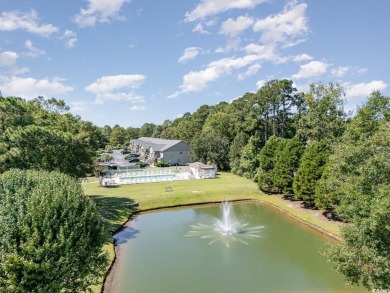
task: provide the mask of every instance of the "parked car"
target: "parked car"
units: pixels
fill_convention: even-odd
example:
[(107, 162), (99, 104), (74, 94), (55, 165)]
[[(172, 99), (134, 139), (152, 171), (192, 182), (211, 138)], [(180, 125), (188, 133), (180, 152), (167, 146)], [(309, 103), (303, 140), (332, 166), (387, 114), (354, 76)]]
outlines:
[(133, 163), (140, 162), (140, 159), (135, 157), (133, 157), (128, 160), (129, 163)]

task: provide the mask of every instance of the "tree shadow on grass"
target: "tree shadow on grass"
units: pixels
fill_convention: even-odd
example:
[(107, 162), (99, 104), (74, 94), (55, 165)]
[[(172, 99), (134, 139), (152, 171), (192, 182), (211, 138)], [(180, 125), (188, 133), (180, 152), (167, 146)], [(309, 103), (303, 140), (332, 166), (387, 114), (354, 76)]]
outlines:
[(137, 207), (132, 207), (133, 204), (135, 204), (134, 200), (124, 197), (107, 196), (97, 195), (89, 196), (95, 203), (104, 223), (106, 231), (109, 231), (108, 240), (106, 241), (112, 242), (112, 234), (118, 230), (127, 220), (133, 212), (137, 211)]

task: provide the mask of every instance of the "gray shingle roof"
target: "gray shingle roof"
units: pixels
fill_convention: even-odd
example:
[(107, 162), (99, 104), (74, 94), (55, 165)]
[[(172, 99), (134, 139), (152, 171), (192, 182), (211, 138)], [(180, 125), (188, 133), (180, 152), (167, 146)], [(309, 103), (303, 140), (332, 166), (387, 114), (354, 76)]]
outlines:
[(154, 151), (164, 151), (181, 142), (186, 143), (181, 140), (171, 140), (158, 138), (144, 137), (140, 137), (142, 138), (134, 139), (130, 140), (131, 143), (140, 144), (146, 148), (152, 147)]

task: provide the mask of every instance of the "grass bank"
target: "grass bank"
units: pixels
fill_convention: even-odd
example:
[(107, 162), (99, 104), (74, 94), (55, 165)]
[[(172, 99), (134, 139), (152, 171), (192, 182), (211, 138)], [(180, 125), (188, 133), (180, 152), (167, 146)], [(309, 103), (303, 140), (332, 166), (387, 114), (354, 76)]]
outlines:
[[(334, 222), (328, 221), (324, 218), (320, 216), (320, 212), (316, 211), (299, 208), (289, 200), (284, 200), (279, 196), (262, 194), (258, 189), (257, 184), (250, 180), (235, 175), (230, 173), (219, 172), (218, 177), (214, 179), (164, 182), (124, 185), (106, 188), (100, 187), (98, 181), (91, 178), (90, 182), (83, 185), (86, 194), (94, 200), (105, 222), (106, 227), (111, 233), (119, 229), (127, 220), (132, 213), (142, 211), (167, 207), (214, 202), (220, 202), (226, 200), (240, 200), (251, 199), (260, 201), (273, 206), (297, 219), (305, 222), (314, 227), (332, 235), (339, 236), (340, 234), (339, 224)], [(114, 249), (112, 242), (112, 237), (108, 234), (106, 244), (104, 248), (109, 254), (111, 263), (115, 259)], [(135, 203), (139, 203), (139, 207), (135, 208), (128, 208)]]

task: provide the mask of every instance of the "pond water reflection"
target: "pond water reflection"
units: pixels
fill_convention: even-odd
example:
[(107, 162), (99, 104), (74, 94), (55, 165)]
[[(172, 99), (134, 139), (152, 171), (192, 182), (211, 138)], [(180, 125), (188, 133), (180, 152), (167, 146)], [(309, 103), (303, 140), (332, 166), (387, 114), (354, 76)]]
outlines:
[(115, 236), (118, 240), (120, 253), (115, 266), (115, 272), (110, 292), (170, 292), (291, 292), (368, 292), (360, 288), (345, 288), (342, 277), (332, 270), (331, 266), (319, 252), (325, 242), (330, 240), (321, 234), (270, 207), (251, 203), (239, 203), (232, 206), (235, 217), (239, 224), (236, 228), (244, 233), (216, 234), (216, 219), (221, 219), (222, 215), (219, 206), (206, 206), (164, 211), (142, 215), (133, 220), (129, 231), (124, 230)]

